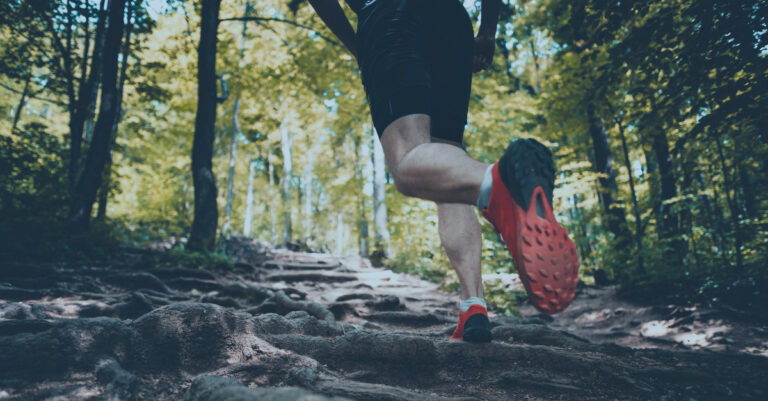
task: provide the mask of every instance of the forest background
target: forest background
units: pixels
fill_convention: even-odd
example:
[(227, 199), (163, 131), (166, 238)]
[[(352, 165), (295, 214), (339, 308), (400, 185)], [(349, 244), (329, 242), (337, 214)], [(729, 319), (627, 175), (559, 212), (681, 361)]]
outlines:
[[(0, 9), (0, 258), (103, 258), (116, 243), (166, 241), (171, 258), (195, 259), (202, 263), (227, 263), (224, 236), (244, 235), (263, 241), (347, 255), (360, 254), (399, 270), (416, 273), (456, 289), (456, 279), (440, 246), (435, 205), (398, 194), (384, 166), (355, 62), (303, 0), (201, 1), (160, 0), (4, 0)], [(661, 301), (722, 303), (740, 307), (765, 304), (768, 281), (768, 5), (760, 1), (699, 1), (503, 0), (494, 61), (489, 69), (474, 75), (466, 142), (469, 155), (486, 162), (496, 161), (512, 138), (533, 137), (552, 148), (558, 170), (555, 192), (556, 214), (578, 243), (585, 283), (620, 283), (626, 295), (649, 302)], [(483, 221), (483, 272), (514, 272), (513, 262), (489, 225)], [(490, 283), (490, 297), (501, 311), (514, 311), (516, 298)], [(477, 27), (480, 5), (468, 0), (465, 5)], [(354, 25), (355, 14), (344, 6)]]

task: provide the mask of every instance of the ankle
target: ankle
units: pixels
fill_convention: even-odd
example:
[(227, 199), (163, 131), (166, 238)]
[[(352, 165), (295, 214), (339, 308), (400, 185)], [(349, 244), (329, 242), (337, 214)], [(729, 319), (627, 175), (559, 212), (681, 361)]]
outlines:
[(486, 169), (483, 180), (480, 187), (479, 191), (479, 195), (477, 201), (477, 206), (481, 211), (487, 208), (490, 201), (491, 192), (492, 186), (492, 170), (493, 166), (491, 163)]
[(487, 305), (484, 299), (480, 297), (470, 297), (466, 299), (460, 299), (459, 308), (461, 312), (467, 312), (469, 308), (473, 305), (479, 305), (486, 309), (487, 309)]

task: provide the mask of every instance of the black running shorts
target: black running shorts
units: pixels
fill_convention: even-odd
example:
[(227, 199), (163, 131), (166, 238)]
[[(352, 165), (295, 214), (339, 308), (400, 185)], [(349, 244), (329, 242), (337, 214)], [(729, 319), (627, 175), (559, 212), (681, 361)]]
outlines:
[(363, 84), (367, 95), (374, 124), (380, 136), (391, 122), (401, 117), (412, 114), (428, 114), (431, 118), (431, 136), (438, 138), (461, 143), (466, 122), (471, 84), (474, 39), (472, 25), (468, 14), (459, 0), (368, 0), (362, 8), (358, 10), (358, 28), (356, 34), (356, 46)]

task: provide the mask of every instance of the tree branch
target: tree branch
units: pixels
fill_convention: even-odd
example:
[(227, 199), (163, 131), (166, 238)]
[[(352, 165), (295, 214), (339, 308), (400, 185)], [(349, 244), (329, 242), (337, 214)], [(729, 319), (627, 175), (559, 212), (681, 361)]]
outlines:
[(342, 44), (335, 40), (321, 33), (315, 29), (307, 25), (302, 24), (295, 21), (290, 20), (281, 18), (261, 17), (234, 17), (232, 18), (227, 18), (219, 19), (220, 22), (227, 21), (249, 21), (272, 22), (279, 22), (284, 23), (308, 30), (314, 33), (323, 39), (333, 44), (338, 46), (342, 46)]
[[(64, 107), (67, 106), (66, 102), (59, 101), (41, 97), (36, 94), (41, 91), (36, 91), (27, 97), (30, 98), (40, 100), (46, 102)], [(0, 86), (8, 90), (17, 94), (21, 94), (21, 91), (10, 86), (0, 81)]]

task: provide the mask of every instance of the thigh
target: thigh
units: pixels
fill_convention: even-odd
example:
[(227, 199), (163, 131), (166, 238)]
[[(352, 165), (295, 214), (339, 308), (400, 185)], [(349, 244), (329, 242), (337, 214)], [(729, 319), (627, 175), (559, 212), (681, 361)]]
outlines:
[(439, 8), (435, 7), (436, 13), (430, 21), (430, 49), (429, 58), (432, 81), (432, 102), (430, 112), (432, 119), (432, 136), (449, 141), (462, 143), (464, 130), (467, 120), (472, 74), (472, 60), (474, 49), (474, 36), (470, 19), (462, 4), (456, 0), (448, 0)]
[(358, 49), (358, 61), (373, 120), (377, 131), (381, 135), (392, 122), (404, 116), (430, 113), (432, 97), (430, 70), (426, 47), (427, 35), (420, 11), (420, 0), (379, 0), (361, 9), (356, 37), (356, 45)]
[(397, 166), (402, 157), (415, 147), (430, 142), (430, 117), (426, 114), (411, 114), (397, 119), (388, 125), (384, 131), (380, 133), (382, 146), (384, 151), (388, 168), (392, 172), (397, 170)]

